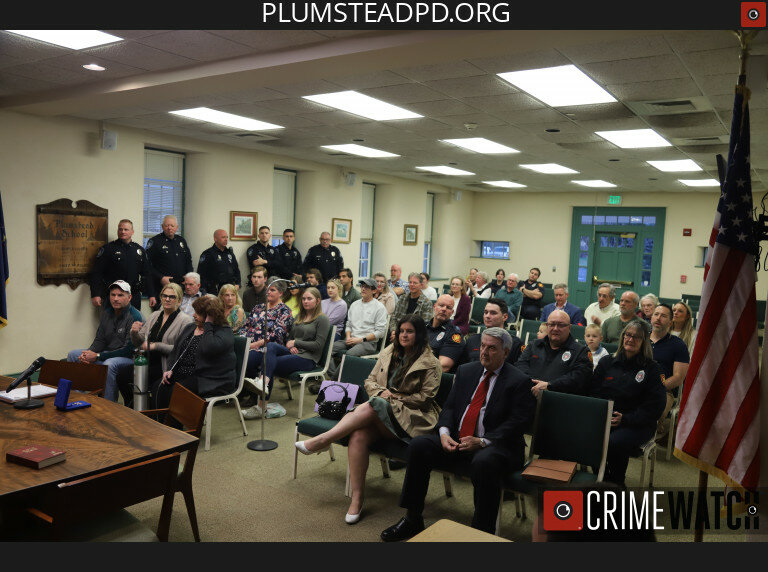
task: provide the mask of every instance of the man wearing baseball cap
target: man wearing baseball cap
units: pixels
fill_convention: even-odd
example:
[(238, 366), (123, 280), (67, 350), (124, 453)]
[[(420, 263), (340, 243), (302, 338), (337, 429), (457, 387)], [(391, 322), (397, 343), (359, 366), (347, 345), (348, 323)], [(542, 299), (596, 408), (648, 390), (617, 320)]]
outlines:
[(130, 335), (132, 324), (137, 321), (143, 321), (143, 316), (131, 303), (132, 298), (130, 285), (121, 279), (110, 284), (108, 289), (110, 305), (102, 312), (95, 338), (88, 349), (76, 349), (69, 352), (67, 358), (71, 362), (93, 363), (108, 365), (108, 370), (104, 398), (116, 402), (118, 397), (118, 391), (122, 394), (126, 405), (132, 404), (132, 389), (128, 386), (118, 388), (118, 377), (120, 373), (133, 366), (132, 356), (134, 347)]

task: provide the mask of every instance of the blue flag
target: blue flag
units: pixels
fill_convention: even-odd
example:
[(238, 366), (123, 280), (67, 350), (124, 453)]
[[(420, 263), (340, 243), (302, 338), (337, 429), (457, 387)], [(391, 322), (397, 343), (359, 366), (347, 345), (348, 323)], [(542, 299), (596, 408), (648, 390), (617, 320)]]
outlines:
[(9, 278), (9, 272), (7, 252), (7, 244), (4, 221), (1, 195), (0, 197), (0, 328), (6, 326), (8, 321), (7, 307), (6, 288)]

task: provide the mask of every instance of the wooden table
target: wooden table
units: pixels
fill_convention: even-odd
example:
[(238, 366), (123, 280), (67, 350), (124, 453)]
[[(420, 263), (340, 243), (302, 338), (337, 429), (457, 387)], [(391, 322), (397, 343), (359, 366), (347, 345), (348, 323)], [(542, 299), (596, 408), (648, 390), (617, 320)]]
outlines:
[(510, 542), (512, 541), (467, 526), (448, 519), (443, 519), (438, 521), (410, 539), (409, 542)]
[[(54, 396), (43, 398), (45, 406), (30, 410), (15, 409), (12, 404), (0, 402), (0, 506), (14, 504), (39, 493), (47, 487), (88, 475), (190, 448), (198, 439), (180, 431), (161, 424), (127, 407), (92, 395), (74, 394), (69, 401), (83, 400), (91, 403), (92, 407), (66, 412), (59, 411), (53, 406)], [(32, 444), (45, 445), (64, 449), (67, 460), (38, 470), (5, 461), (5, 452)], [(4, 390), (12, 380), (0, 375), (0, 390)]]

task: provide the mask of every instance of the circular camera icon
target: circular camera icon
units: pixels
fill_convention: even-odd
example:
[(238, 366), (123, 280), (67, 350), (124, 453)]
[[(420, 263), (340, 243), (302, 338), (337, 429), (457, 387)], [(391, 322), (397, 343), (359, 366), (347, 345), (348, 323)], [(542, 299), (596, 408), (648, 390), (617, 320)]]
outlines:
[(760, 11), (754, 8), (753, 8), (749, 10), (748, 9), (747, 15), (748, 19), (752, 21), (756, 21), (760, 16)]
[(751, 515), (755, 515), (758, 511), (758, 510), (757, 506), (753, 505), (750, 505), (748, 509), (749, 514)]
[(573, 509), (571, 504), (565, 501), (560, 501), (554, 506), (553, 510), (555, 517), (560, 520), (566, 520), (571, 517), (573, 513)]

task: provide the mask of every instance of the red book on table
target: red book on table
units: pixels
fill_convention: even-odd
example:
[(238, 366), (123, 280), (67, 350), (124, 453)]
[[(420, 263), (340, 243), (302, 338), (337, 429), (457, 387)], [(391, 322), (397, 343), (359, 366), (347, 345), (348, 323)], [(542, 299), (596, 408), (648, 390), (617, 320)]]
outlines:
[(6, 452), (6, 462), (12, 462), (38, 469), (60, 462), (65, 460), (65, 451), (55, 448), (39, 445), (29, 445), (24, 447)]

